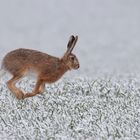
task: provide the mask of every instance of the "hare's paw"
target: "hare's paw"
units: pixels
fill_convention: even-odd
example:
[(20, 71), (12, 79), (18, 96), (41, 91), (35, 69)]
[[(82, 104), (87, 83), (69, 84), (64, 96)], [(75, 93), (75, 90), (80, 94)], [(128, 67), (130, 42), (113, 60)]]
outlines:
[(21, 100), (22, 98), (23, 100), (24, 95), (22, 91), (19, 90), (15, 95), (17, 99)]
[(31, 97), (36, 95), (36, 93), (26, 93), (23, 98), (25, 99), (26, 98)]
[(30, 97), (30, 94), (32, 93), (26, 93), (23, 98), (25, 99), (26, 98)]

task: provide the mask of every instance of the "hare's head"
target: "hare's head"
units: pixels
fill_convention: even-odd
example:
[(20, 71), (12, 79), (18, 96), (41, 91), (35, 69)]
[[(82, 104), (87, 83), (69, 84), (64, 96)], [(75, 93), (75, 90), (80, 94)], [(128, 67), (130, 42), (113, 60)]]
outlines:
[(67, 50), (62, 59), (62, 60), (65, 64), (66, 65), (67, 65), (70, 70), (73, 69), (78, 69), (80, 66), (79, 62), (77, 58), (72, 52), (72, 51), (75, 46), (78, 39), (78, 36), (75, 37), (72, 35), (69, 40), (67, 47)]

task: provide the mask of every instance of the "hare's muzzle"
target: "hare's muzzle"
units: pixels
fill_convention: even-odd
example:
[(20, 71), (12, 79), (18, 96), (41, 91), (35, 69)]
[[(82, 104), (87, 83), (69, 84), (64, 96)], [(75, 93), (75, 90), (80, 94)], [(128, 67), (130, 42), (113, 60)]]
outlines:
[(75, 69), (79, 69), (80, 65), (78, 63), (75, 67)]

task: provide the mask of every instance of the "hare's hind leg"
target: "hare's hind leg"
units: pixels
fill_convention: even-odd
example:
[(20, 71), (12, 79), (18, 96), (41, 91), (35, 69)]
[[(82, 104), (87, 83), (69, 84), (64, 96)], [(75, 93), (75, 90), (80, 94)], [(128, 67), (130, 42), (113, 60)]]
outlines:
[(44, 81), (43, 81), (40, 79), (39, 79), (36, 84), (34, 89), (33, 89), (32, 93), (28, 93), (24, 95), (24, 98), (26, 98), (34, 96), (37, 94), (41, 93), (43, 89), (44, 85)]
[(15, 86), (17, 80), (18, 80), (24, 75), (16, 75), (18, 76), (13, 76), (13, 78), (8, 81), (7, 84), (7, 85), (11, 92), (15, 95), (17, 99), (23, 99), (24, 94), (23, 93), (22, 91)]

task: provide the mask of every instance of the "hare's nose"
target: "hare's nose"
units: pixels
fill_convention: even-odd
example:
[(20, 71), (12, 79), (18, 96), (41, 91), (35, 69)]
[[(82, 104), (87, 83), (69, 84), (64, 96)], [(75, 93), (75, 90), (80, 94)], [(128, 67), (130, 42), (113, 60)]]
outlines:
[(80, 66), (78, 63), (76, 66), (76, 68), (77, 70)]
[(78, 65), (78, 69), (80, 67), (79, 63)]

